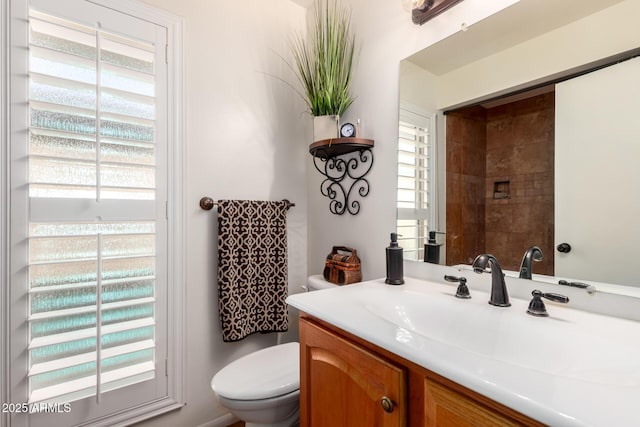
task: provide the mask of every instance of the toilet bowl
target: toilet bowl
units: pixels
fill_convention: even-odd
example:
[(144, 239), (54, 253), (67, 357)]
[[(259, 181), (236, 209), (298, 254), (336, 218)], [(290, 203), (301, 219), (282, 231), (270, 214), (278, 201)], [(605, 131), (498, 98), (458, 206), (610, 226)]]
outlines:
[(248, 401), (229, 399), (224, 398), (218, 395), (219, 402), (231, 412), (245, 422), (245, 427), (290, 427), (298, 424), (299, 418), (299, 389), (294, 392), (288, 394), (277, 398)]
[[(221, 404), (238, 418), (245, 422), (245, 427), (289, 427), (299, 424), (299, 344), (294, 342), (274, 346), (262, 349), (234, 361), (218, 372), (211, 381), (211, 386)], [(312, 291), (336, 286), (324, 280), (321, 275), (308, 277), (306, 289)]]
[(211, 386), (217, 396), (220, 403), (241, 420), (245, 422), (247, 427), (252, 426), (291, 427), (299, 418), (299, 344), (295, 342), (273, 346), (254, 352), (234, 361), (216, 374), (211, 381)]

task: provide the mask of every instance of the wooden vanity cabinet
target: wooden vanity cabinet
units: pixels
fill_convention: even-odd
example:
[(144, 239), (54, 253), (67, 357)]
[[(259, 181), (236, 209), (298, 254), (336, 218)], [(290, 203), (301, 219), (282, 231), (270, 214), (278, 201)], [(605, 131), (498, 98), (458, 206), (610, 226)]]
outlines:
[[(300, 340), (301, 364), (300, 393), (301, 427), (381, 427), (398, 426), (421, 427), (469, 427), (540, 426), (544, 425), (513, 410), (368, 342), (302, 313), (300, 320)], [(383, 407), (385, 398), (392, 402), (392, 406)]]
[(301, 426), (399, 427), (406, 425), (406, 370), (349, 341), (333, 332), (301, 318), (300, 323), (301, 372), (300, 383), (300, 396)]

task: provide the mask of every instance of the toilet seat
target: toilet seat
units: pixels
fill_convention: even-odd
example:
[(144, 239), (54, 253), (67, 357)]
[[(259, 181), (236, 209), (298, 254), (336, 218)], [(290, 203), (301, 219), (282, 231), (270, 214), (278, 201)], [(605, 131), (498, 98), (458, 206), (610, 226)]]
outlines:
[(267, 399), (291, 393), (299, 389), (299, 346), (298, 342), (293, 342), (269, 347), (247, 355), (231, 363), (218, 372), (211, 381), (212, 388), (218, 395), (227, 399), (244, 400), (252, 400)]

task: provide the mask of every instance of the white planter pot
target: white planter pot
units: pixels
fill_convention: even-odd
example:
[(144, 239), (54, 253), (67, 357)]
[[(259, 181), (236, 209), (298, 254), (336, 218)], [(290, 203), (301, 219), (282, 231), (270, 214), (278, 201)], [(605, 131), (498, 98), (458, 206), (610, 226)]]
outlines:
[(314, 142), (316, 141), (337, 138), (339, 137), (339, 115), (327, 115), (323, 116), (313, 116), (313, 122)]

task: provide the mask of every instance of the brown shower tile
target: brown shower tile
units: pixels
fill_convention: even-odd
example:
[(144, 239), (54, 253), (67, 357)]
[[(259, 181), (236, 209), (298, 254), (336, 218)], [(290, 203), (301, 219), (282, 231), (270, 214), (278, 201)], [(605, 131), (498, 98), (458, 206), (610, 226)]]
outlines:
[(463, 203), (463, 176), (459, 173), (451, 173), (447, 172), (446, 195), (447, 205), (450, 203)]
[(483, 149), (479, 149), (476, 147), (470, 147), (472, 148), (465, 149), (462, 158), (462, 172), (467, 175), (483, 176), (484, 178), (486, 167), (486, 151)]
[[(451, 224), (453, 232), (460, 247), (455, 249), (455, 261), (462, 262), (480, 253), (493, 253), (499, 260), (504, 268), (517, 270), (525, 249), (534, 244), (546, 249), (553, 254), (553, 225), (554, 149), (553, 144), (554, 94), (546, 94), (486, 110), (486, 121), (482, 124), (483, 116), (479, 110), (461, 112), (453, 123), (459, 127), (454, 132), (460, 140), (455, 141), (461, 153), (456, 177), (447, 177), (447, 185), (455, 182), (455, 188), (447, 188), (460, 204), (451, 208), (456, 209)], [(509, 182), (509, 191), (511, 198), (493, 199), (494, 186), (495, 182)], [(536, 266), (536, 272), (553, 272), (553, 255), (542, 264)], [(484, 198), (475, 196), (483, 193)], [(459, 161), (457, 157), (448, 159)]]
[(486, 205), (484, 210), (485, 214), (485, 223), (487, 231), (510, 231), (512, 222), (513, 212), (512, 205), (506, 204), (498, 204), (490, 203)]
[(447, 144), (454, 142), (460, 143), (462, 140), (462, 120), (460, 116), (455, 113), (446, 115), (446, 126)]
[(446, 221), (447, 235), (452, 234), (461, 234), (463, 229), (462, 218), (462, 203), (446, 203)]
[(446, 166), (447, 174), (452, 173), (463, 173), (463, 166), (462, 161), (464, 153), (460, 142), (452, 141), (447, 141), (446, 160)]
[(474, 230), (478, 229), (479, 224), (484, 224), (484, 213), (483, 215), (485, 209), (484, 205), (465, 203), (462, 206), (462, 220), (466, 228), (467, 225), (472, 226)]
[(515, 116), (514, 119), (514, 135), (518, 136), (513, 140), (516, 145), (533, 143), (550, 140), (553, 136), (554, 118), (554, 110), (543, 110)]
[(469, 175), (463, 175), (462, 178), (463, 182), (462, 189), (463, 187), (464, 201), (465, 203), (476, 204), (484, 204), (485, 196), (485, 181), (484, 177)]
[(514, 137), (513, 120), (511, 117), (506, 117), (495, 120), (488, 120), (486, 127), (486, 146), (487, 150), (491, 150), (500, 148), (506, 144), (510, 144)]
[(514, 170), (513, 161), (513, 148), (509, 146), (497, 148), (498, 149), (487, 150), (486, 167), (486, 177), (493, 177), (503, 175), (512, 175)]
[(541, 173), (549, 170), (549, 157), (544, 144), (525, 144), (515, 146), (513, 150), (513, 164), (514, 172), (522, 174)]
[(510, 229), (515, 233), (525, 233), (531, 231), (532, 227), (534, 230), (540, 220), (537, 220), (537, 213), (534, 208), (534, 207), (528, 204), (519, 204), (513, 206), (512, 228)]

